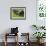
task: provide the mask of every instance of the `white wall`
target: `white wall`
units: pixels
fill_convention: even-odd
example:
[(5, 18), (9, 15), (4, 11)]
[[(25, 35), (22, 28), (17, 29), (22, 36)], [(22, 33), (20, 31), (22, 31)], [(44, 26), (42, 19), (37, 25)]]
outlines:
[[(11, 28), (11, 27), (16, 27), (16, 26), (19, 27), (19, 32), (29, 32), (31, 37), (32, 36), (32, 32), (33, 32), (31, 27), (32, 24), (36, 24), (36, 0), (0, 0), (0, 34), (4, 33), (4, 32), (7, 32), (7, 29)], [(10, 20), (10, 7), (26, 7), (26, 20)], [(9, 30), (8, 31), (9, 31)]]

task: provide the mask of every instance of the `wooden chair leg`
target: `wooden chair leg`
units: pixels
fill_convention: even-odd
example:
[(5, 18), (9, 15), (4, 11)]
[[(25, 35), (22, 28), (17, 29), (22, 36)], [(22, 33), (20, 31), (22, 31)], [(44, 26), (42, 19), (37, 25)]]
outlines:
[(17, 33), (16, 40), (16, 45), (14, 46), (18, 46), (18, 35)]
[(7, 42), (5, 40), (5, 46), (7, 46)]
[(18, 46), (18, 33), (17, 35), (17, 46)]
[(5, 46), (7, 46), (7, 34), (5, 34)]

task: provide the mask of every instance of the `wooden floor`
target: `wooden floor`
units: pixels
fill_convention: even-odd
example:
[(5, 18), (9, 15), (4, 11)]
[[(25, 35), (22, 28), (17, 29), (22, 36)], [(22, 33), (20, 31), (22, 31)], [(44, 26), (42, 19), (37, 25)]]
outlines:
[[(30, 42), (30, 46), (37, 46), (37, 43), (32, 42), (31, 44)], [(9, 45), (6, 46), (15, 46), (15, 43), (11, 43), (13, 42), (7, 44)], [(4, 46), (4, 45), (3, 41), (2, 44), (0, 41), (0, 46)], [(44, 45), (40, 45), (42, 46), (46, 46), (46, 43), (42, 44)], [(22, 45), (21, 44), (21, 46), (22, 46)], [(24, 46), (25, 46), (25, 45), (24, 44)]]

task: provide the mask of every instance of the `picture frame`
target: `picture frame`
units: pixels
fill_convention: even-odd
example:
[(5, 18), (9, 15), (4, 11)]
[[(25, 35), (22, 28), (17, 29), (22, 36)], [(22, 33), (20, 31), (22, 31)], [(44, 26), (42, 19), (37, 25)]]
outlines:
[(26, 18), (26, 7), (11, 7), (10, 10), (10, 19), (13, 20), (25, 20)]

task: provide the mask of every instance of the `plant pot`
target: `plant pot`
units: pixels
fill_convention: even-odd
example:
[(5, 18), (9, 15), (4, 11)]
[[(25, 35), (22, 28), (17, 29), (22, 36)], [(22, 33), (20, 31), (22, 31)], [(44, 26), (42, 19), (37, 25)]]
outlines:
[(43, 43), (45, 39), (37, 39), (37, 41), (39, 44)]
[(40, 43), (40, 39), (37, 39), (37, 43)]

